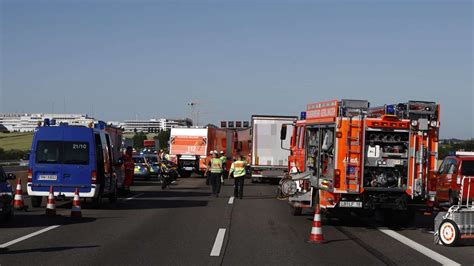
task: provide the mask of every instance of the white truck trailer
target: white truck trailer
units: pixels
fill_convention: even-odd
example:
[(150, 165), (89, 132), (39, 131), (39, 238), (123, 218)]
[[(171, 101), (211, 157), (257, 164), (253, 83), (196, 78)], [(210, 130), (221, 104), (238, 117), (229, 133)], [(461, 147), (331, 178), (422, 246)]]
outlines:
[(288, 167), (288, 157), (290, 154), (290, 141), (289, 139), (282, 142), (280, 139), (280, 130), (283, 124), (287, 124), (289, 132), (292, 132), (293, 123), (297, 120), (296, 116), (255, 115), (254, 115), (252, 117), (252, 142), (251, 165), (250, 169), (251, 173), (252, 182), (260, 182), (266, 179), (277, 179), (281, 178), (286, 174)]

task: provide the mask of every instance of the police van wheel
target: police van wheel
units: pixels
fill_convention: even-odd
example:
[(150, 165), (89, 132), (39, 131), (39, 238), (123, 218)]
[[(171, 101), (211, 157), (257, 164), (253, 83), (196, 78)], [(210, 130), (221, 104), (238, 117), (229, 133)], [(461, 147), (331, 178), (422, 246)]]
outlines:
[(302, 208), (300, 207), (291, 207), (291, 212), (293, 216), (301, 216), (302, 214)]
[(14, 211), (12, 207), (9, 212), (9, 213), (6, 214), (5, 219), (6, 221), (10, 221), (12, 220), (14, 216)]
[(460, 237), (460, 232), (456, 224), (451, 220), (444, 220), (441, 224), (439, 228), (439, 238), (443, 245), (451, 247), (456, 245)]
[(93, 208), (98, 209), (101, 207), (102, 199), (102, 195), (98, 195), (96, 198), (92, 198), (92, 202)]
[(117, 202), (118, 196), (118, 188), (115, 188), (114, 190), (109, 197), (109, 202), (112, 203), (113, 203)]
[(31, 199), (32, 207), (37, 208), (41, 206), (42, 201), (42, 197), (38, 196), (35, 196), (31, 197)]

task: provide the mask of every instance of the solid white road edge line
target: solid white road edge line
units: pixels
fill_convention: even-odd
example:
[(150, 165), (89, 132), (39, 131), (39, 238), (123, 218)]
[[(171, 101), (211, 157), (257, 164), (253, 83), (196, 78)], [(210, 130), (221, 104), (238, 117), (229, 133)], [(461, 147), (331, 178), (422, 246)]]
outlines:
[(229, 199), (228, 204), (233, 204), (234, 200), (234, 196), (231, 196)]
[(434, 251), (429, 249), (422, 245), (396, 232), (392, 230), (385, 228), (378, 228), (379, 231), (389, 236), (406, 245), (428, 257), (442, 264), (443, 265), (462, 265)]
[(222, 228), (220, 228), (217, 234), (210, 256), (217, 257), (219, 257), (222, 248), (225, 235), (226, 229)]
[(124, 201), (128, 201), (134, 199), (143, 195), (144, 195), (144, 193), (140, 193), (140, 194), (135, 195), (131, 197), (125, 199)]
[(59, 225), (53, 225), (55, 226), (50, 226), (41, 230), (37, 231), (27, 235), (0, 245), (0, 249), (3, 249), (15, 244), (23, 241), (41, 234), (46, 232), (57, 228), (61, 226)]

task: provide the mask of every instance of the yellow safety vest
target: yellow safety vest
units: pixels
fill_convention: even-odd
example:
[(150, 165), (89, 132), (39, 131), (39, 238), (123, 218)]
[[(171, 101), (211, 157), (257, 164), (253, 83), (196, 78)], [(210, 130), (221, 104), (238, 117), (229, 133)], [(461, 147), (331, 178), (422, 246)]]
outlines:
[(235, 161), (232, 165), (230, 171), (231, 174), (232, 172), (234, 177), (238, 177), (245, 176), (246, 172), (246, 167), (247, 163), (244, 161)]
[(222, 163), (224, 167), (227, 161), (227, 157), (225, 156), (221, 156), (220, 159), (222, 162)]
[(210, 169), (211, 173), (222, 173), (222, 161), (218, 158), (213, 158), (211, 161), (211, 167)]

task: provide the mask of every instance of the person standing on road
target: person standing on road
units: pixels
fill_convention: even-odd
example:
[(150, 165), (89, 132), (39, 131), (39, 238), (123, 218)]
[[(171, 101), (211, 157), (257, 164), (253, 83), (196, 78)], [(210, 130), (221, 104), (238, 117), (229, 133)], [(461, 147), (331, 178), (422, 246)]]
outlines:
[(130, 187), (133, 183), (134, 175), (134, 166), (135, 168), (133, 157), (133, 150), (131, 146), (128, 146), (124, 155), (123, 154), (123, 159), (125, 176), (124, 180), (123, 185), (124, 190), (129, 191), (130, 191)]
[(243, 195), (243, 190), (246, 173), (247, 163), (245, 159), (240, 155), (238, 155), (236, 161), (232, 163), (229, 173), (228, 177), (229, 179), (232, 174), (234, 178), (234, 197), (242, 199)]
[(224, 153), (224, 151), (220, 151), (220, 159), (222, 162), (222, 169), (223, 169), (221, 177), (221, 183), (224, 183), (224, 175), (225, 175), (227, 170), (226, 168), (227, 158)]
[(220, 181), (222, 172), (222, 161), (218, 157), (218, 153), (219, 152), (215, 151), (212, 154), (212, 159), (210, 160), (208, 169), (206, 172), (210, 171), (210, 181), (212, 188), (212, 194), (217, 197), (218, 197), (220, 191), (221, 183)]

